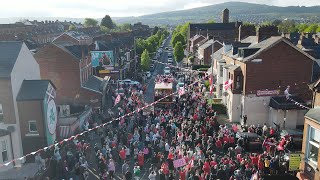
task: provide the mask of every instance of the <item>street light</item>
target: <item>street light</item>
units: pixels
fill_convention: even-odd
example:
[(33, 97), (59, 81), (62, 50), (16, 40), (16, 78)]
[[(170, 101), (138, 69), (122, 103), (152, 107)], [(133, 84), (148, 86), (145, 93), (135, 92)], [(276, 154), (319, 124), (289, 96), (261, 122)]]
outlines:
[(137, 68), (136, 67), (137, 63), (137, 59), (136, 46), (136, 38), (144, 38), (141, 36), (134, 36), (134, 52), (135, 64), (135, 68), (134, 72), (135, 76), (135, 79), (137, 79)]

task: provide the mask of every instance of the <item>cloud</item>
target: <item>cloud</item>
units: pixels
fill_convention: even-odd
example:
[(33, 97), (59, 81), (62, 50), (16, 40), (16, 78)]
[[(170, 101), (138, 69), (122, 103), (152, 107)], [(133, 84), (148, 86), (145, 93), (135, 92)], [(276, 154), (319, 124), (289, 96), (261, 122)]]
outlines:
[[(100, 18), (107, 14), (111, 15), (112, 17), (123, 16), (132, 16), (156, 13), (170, 11), (200, 7), (229, 1), (231, 0), (118, 0), (114, 1), (98, 0), (32, 0), (28, 1), (24, 0), (10, 0), (2, 3), (0, 7), (0, 17), (77, 17), (87, 17)], [(303, 0), (305, 1), (297, 0), (239, 0), (238, 1), (246, 2), (282, 6), (292, 6), (303, 5), (307, 6), (320, 5), (320, 0)]]

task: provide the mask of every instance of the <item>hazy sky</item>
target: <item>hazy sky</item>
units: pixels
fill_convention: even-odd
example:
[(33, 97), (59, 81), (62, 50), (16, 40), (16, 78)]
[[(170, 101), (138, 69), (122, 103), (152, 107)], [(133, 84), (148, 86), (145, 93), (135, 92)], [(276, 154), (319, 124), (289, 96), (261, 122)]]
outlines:
[[(8, 0), (1, 2), (0, 11), (0, 18), (15, 17), (72, 17), (77, 18), (88, 17), (99, 18), (107, 14), (111, 15), (112, 17), (135, 16), (154, 13), (177, 10), (187, 9), (225, 2), (229, 0)], [(240, 1), (272, 5), (283, 6), (292, 6), (302, 5), (307, 6), (320, 5), (320, 0), (237, 0)]]

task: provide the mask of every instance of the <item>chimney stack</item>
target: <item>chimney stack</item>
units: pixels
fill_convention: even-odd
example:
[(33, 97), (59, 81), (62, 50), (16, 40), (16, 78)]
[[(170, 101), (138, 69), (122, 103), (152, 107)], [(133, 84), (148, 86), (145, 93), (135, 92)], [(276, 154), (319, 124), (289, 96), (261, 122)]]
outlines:
[(227, 8), (223, 10), (222, 15), (222, 23), (229, 23), (229, 11)]
[(264, 25), (266, 26), (262, 26), (258, 28), (256, 33), (257, 41), (258, 43), (269, 38), (273, 36), (280, 36), (280, 34), (277, 26), (271, 25)]

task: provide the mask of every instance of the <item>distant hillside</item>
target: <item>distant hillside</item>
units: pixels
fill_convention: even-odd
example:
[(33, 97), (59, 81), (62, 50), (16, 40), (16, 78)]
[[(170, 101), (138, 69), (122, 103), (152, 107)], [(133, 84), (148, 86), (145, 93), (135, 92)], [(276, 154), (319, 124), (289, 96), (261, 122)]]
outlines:
[(302, 22), (306, 22), (313, 21), (320, 22), (320, 6), (306, 7), (302, 6), (302, 7), (297, 6), (281, 7), (258, 4), (247, 3), (241, 2), (227, 2), (224, 3), (186, 10), (168, 12), (146, 15), (138, 17), (116, 18), (116, 22), (121, 23), (130, 22), (128, 23), (137, 22), (141, 22), (145, 24), (154, 25), (165, 25), (163, 24), (174, 25), (188, 21), (195, 22), (205, 22), (213, 19), (217, 22), (220, 22), (221, 13), (223, 9), (228, 8), (230, 11), (230, 19), (234, 21), (236, 20), (249, 22), (258, 23), (269, 20), (270, 21), (277, 19), (286, 19), (284, 18), (294, 19)]
[[(228, 8), (230, 11), (230, 21), (242, 21), (256, 23), (260, 23), (266, 21), (272, 21), (276, 19), (293, 19), (300, 22), (320, 22), (320, 6), (304, 7), (294, 6), (284, 7), (272, 6), (260, 4), (256, 4), (241, 2), (227, 2), (224, 3), (213, 5), (197, 8), (187, 10), (173, 11), (141, 16), (137, 17), (111, 17), (117, 23), (132, 23), (141, 22), (152, 26), (159, 25), (175, 25), (190, 21), (193, 22), (206, 22), (209, 20), (215, 20), (216, 22), (220, 22), (221, 13), (223, 9)], [(59, 17), (36, 17), (38, 18), (30, 17), (23, 18), (0, 18), (0, 24), (5, 23), (13, 23), (20, 20), (25, 19), (33, 20), (36, 19), (39, 21), (49, 20), (53, 21), (55, 20), (64, 21), (64, 20), (76, 22), (83, 22), (85, 18)], [(96, 19), (99, 21), (102, 19)]]

